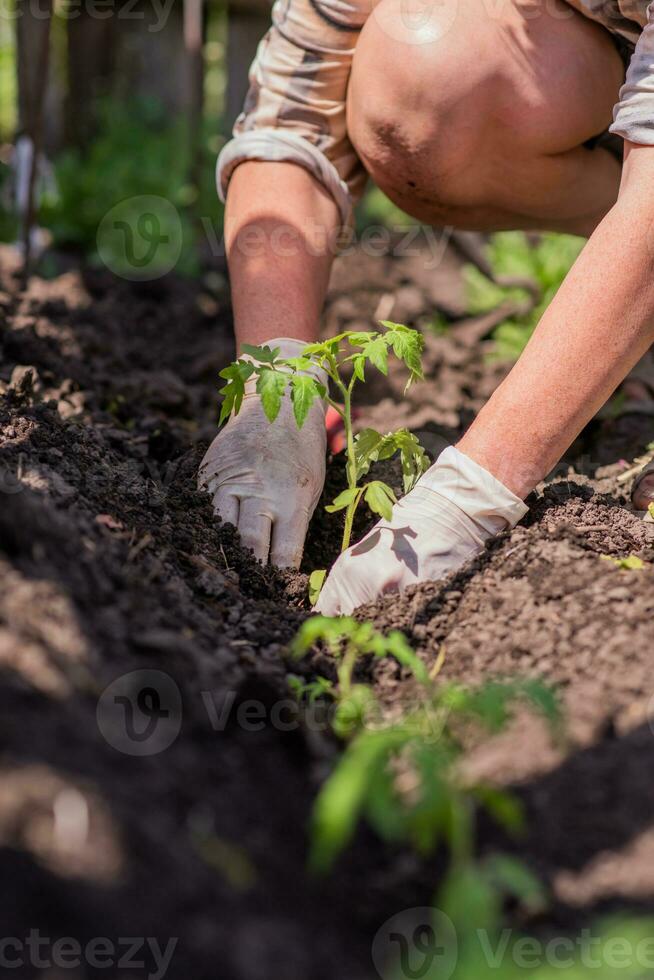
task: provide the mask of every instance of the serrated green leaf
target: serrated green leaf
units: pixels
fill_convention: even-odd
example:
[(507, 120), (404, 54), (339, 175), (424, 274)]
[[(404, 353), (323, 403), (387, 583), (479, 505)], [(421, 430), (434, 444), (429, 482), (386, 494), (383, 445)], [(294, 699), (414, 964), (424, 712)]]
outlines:
[(357, 379), (365, 383), (365, 356), (362, 354), (357, 354), (351, 358), (354, 374)]
[(314, 606), (318, 600), (321, 591), (326, 577), (327, 571), (326, 569), (317, 569), (310, 574), (309, 581), (309, 600), (311, 605)]
[(334, 357), (338, 354), (340, 342), (347, 336), (347, 333), (342, 333), (327, 340), (306, 345), (301, 352), (301, 356), (310, 358), (315, 361), (319, 360), (321, 361), (330, 356)]
[(271, 348), (267, 345), (259, 346), (255, 346), (247, 344), (242, 344), (242, 351), (250, 356), (259, 363), (266, 364), (272, 364), (276, 359), (280, 352), (280, 348)]
[(347, 508), (357, 497), (362, 492), (361, 488), (354, 487), (356, 488), (349, 488), (343, 491), (336, 497), (331, 505), (325, 506), (325, 510), (329, 513), (334, 513)]
[(392, 520), (392, 505), (397, 502), (395, 495), (390, 487), (380, 481), (373, 481), (364, 489), (364, 499), (372, 511), (388, 521)]
[(388, 330), (387, 340), (391, 345), (395, 354), (409, 369), (411, 373), (409, 383), (416, 378), (423, 378), (422, 361), (422, 355), (424, 348), (424, 338), (419, 331), (391, 321), (381, 321), (382, 325)]
[(378, 460), (378, 450), (383, 438), (381, 434), (372, 428), (367, 428), (358, 433), (355, 438), (354, 447), (356, 474), (357, 481), (369, 471), (370, 465)]
[(231, 414), (237, 415), (240, 410), (245, 390), (245, 382), (256, 371), (253, 364), (243, 361), (235, 361), (219, 372), (219, 377), (229, 382), (218, 391), (223, 397), (219, 421), (221, 425)]
[(301, 429), (315, 400), (319, 397), (319, 384), (312, 376), (295, 374), (291, 376), (291, 399), (293, 407), (294, 415), (298, 428)]
[(395, 433), (395, 441), (400, 452), (404, 490), (406, 494), (411, 490), (419, 478), (430, 467), (430, 462), (417, 437), (404, 428)]
[(346, 334), (347, 340), (351, 346), (356, 346), (360, 347), (365, 345), (379, 335), (377, 333), (369, 331), (351, 331)]
[(388, 347), (383, 337), (376, 335), (374, 339), (365, 344), (362, 351), (362, 355), (379, 370), (382, 374), (387, 375), (388, 371)]
[(305, 372), (316, 368), (316, 362), (313, 358), (299, 356), (301, 357), (286, 358), (279, 361), (278, 365), (283, 366), (287, 366), (296, 371)]
[(263, 410), (266, 416), (271, 423), (275, 421), (280, 411), (283, 394), (289, 380), (289, 375), (266, 367), (261, 369), (257, 381), (256, 390), (260, 397)]

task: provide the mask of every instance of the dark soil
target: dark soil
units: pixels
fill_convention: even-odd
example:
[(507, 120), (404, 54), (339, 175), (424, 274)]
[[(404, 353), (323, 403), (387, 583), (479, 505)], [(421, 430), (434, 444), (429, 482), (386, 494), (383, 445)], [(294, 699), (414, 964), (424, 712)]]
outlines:
[[(374, 976), (370, 944), (381, 923), (399, 911), (429, 902), (441, 869), (383, 845), (364, 829), (332, 875), (319, 881), (306, 873), (307, 827), (313, 799), (339, 749), (332, 737), (276, 716), (281, 700), (290, 713), (283, 649), (306, 614), (305, 576), (262, 567), (240, 549), (236, 533), (213, 518), (208, 499), (194, 489), (197, 466), (215, 429), (217, 372), (232, 356), (230, 309), (223, 275), (199, 285), (168, 280), (140, 287), (97, 273), (69, 272), (50, 282), (33, 279), (25, 296), (16, 298), (10, 253), (4, 253), (0, 317), (0, 855), (2, 936), (92, 937), (178, 939), (167, 977), (307, 980), (363, 980)], [(567, 743), (554, 746), (539, 722), (521, 715), (508, 732), (471, 752), (470, 771), (517, 787), (529, 814), (529, 834), (519, 844), (508, 842), (552, 888), (554, 898), (544, 926), (571, 929), (608, 909), (654, 909), (654, 750), (651, 675), (654, 569), (622, 571), (601, 556), (654, 558), (654, 529), (628, 511), (619, 475), (652, 438), (651, 417), (631, 416), (592, 424), (523, 523), (458, 575), (363, 610), (381, 628), (403, 628), (428, 664), (445, 644), (444, 678), (474, 683), (497, 674), (539, 675), (561, 685), (568, 720)], [(427, 270), (420, 257), (371, 261), (358, 253), (339, 262), (325, 320), (327, 332), (367, 325), (376, 313), (424, 326), (438, 306), (456, 320), (447, 336), (428, 335), (427, 380), (403, 399), (400, 375), (378, 380), (366, 393), (360, 424), (410, 425), (434, 455), (463, 430), (508, 368), (487, 359), (489, 320), (463, 320), (458, 259), (449, 253), (438, 270)], [(149, 717), (165, 704), (172, 745), (141, 757), (122, 751), (128, 706), (101, 692), (118, 677), (146, 670), (120, 683)], [(337, 554), (339, 529), (318, 510), (310, 531), (305, 567), (325, 566)], [(373, 671), (377, 694), (389, 707), (411, 696), (411, 681), (386, 662)], [(485, 850), (502, 840), (497, 829), (483, 824), (479, 846)], [(114, 966), (111, 976), (141, 976), (153, 966)], [(329, 464), (328, 493), (342, 480), (337, 464)], [(46, 975), (28, 964), (13, 976)], [(90, 967), (67, 976), (110, 975)], [(146, 677), (150, 694), (138, 701)]]

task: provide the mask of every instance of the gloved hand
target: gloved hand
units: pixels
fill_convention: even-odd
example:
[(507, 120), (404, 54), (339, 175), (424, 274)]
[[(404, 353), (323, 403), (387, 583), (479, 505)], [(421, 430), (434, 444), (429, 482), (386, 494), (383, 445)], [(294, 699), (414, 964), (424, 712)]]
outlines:
[(344, 552), (332, 567), (315, 608), (316, 612), (329, 616), (348, 615), (358, 606), (373, 601), (387, 593), (398, 592), (415, 583), (439, 579), (462, 566), (467, 560), (482, 551), (487, 540), (506, 528), (515, 526), (528, 510), (524, 503), (487, 471), (455, 448), (448, 447), (429, 470), (421, 477), (414, 489), (394, 506), (391, 521), (381, 520), (361, 541)]
[[(239, 414), (229, 420), (212, 442), (200, 466), (198, 484), (213, 495), (214, 510), (224, 521), (234, 524), (239, 530), (243, 546), (252, 549), (256, 557), (283, 567), (299, 567), (308, 524), (324, 486), (326, 446), (325, 404), (317, 398), (301, 430), (297, 428), (288, 394), (284, 395), (280, 413), (272, 424), (266, 418), (255, 390), (256, 378), (246, 382), (246, 392)], [(267, 341), (267, 346), (280, 348), (280, 356), (286, 358), (298, 356), (306, 343), (285, 337)], [(327, 379), (323, 371), (315, 370), (319, 380), (326, 385)]]

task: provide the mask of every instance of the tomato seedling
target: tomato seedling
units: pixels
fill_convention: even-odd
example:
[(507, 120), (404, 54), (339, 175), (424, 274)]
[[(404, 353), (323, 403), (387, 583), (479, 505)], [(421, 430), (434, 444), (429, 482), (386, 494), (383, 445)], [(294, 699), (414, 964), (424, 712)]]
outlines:
[[(391, 487), (379, 480), (364, 481), (373, 463), (390, 458), (399, 452), (402, 468), (404, 492), (408, 494), (430, 462), (417, 438), (405, 428), (384, 435), (369, 427), (356, 434), (353, 430), (352, 407), (353, 391), (357, 382), (365, 383), (365, 370), (370, 365), (387, 375), (389, 354), (393, 354), (405, 364), (409, 372), (407, 387), (416, 379), (423, 377), (421, 359), (424, 341), (420, 332), (402, 325), (382, 320), (383, 331), (346, 332), (323, 342), (308, 344), (297, 358), (279, 358), (279, 348), (243, 346), (244, 355), (219, 373), (226, 383), (221, 390), (223, 400), (220, 419), (221, 423), (240, 410), (247, 383), (254, 379), (265, 415), (272, 424), (279, 414), (284, 396), (289, 393), (297, 426), (301, 429), (315, 400), (322, 397), (342, 417), (345, 431), (347, 488), (325, 509), (330, 513), (345, 511), (341, 551), (349, 547), (356, 510), (363, 499), (374, 514), (390, 521), (396, 497)], [(316, 600), (326, 573), (320, 569), (311, 576), (311, 599)], [(319, 367), (332, 383), (334, 395), (312, 374)]]
[(518, 800), (501, 789), (483, 784), (472, 784), (463, 777), (460, 764), (465, 753), (467, 734), (473, 726), (492, 734), (504, 730), (518, 705), (526, 703), (542, 714), (555, 731), (561, 715), (555, 693), (537, 680), (507, 682), (491, 681), (477, 689), (466, 689), (457, 685), (444, 685), (431, 693), (425, 701), (396, 721), (357, 730), (319, 793), (313, 812), (311, 864), (316, 871), (326, 871), (351, 840), (362, 818), (384, 839), (407, 844), (423, 855), (432, 854), (441, 841), (447, 845), (455, 865), (464, 866), (474, 858), (474, 812), (479, 806), (508, 831), (519, 832), (524, 818)]
[(385, 637), (368, 622), (359, 622), (350, 617), (337, 618), (314, 616), (303, 624), (290, 647), (290, 656), (296, 660), (302, 659), (317, 643), (334, 659), (337, 681), (335, 685), (323, 678), (306, 685), (298, 684), (296, 679), (290, 683), (296, 694), (308, 696), (310, 704), (318, 696), (330, 696), (336, 704), (332, 727), (338, 736), (346, 739), (363, 727), (377, 705), (372, 689), (367, 685), (354, 682), (354, 670), (360, 660), (369, 655), (378, 658), (391, 657), (411, 672), (419, 683), (425, 686), (431, 685), (426, 667), (410, 646), (404, 634), (394, 629)]

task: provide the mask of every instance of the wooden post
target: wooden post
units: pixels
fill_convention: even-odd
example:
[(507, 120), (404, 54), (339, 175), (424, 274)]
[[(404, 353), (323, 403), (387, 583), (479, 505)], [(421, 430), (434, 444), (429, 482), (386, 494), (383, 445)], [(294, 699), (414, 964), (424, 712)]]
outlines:
[(189, 138), (189, 180), (193, 186), (198, 187), (200, 182), (201, 152), (200, 140), (204, 99), (204, 61), (203, 54), (204, 32), (204, 13), (203, 0), (184, 0), (184, 40), (186, 56), (186, 89), (185, 98)]
[(105, 19), (93, 18), (82, 4), (76, 17), (69, 19), (67, 27), (67, 88), (65, 122), (65, 135), (68, 145), (82, 147), (94, 133), (96, 102), (97, 98), (108, 93), (111, 87), (115, 61), (117, 32), (116, 13)]
[(19, 203), (23, 249), (22, 286), (26, 285), (29, 274), (31, 255), (31, 234), (35, 219), (35, 187), (37, 170), (43, 142), (43, 107), (48, 74), (53, 0), (47, 0), (39, 9), (37, 18), (30, 3), (23, 0), (18, 0), (19, 15), (16, 20), (17, 40), (17, 61), (19, 96), (19, 116), (27, 151), (24, 155), (24, 167), (18, 166), (16, 175), (17, 199)]

